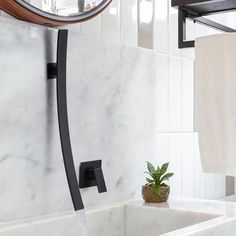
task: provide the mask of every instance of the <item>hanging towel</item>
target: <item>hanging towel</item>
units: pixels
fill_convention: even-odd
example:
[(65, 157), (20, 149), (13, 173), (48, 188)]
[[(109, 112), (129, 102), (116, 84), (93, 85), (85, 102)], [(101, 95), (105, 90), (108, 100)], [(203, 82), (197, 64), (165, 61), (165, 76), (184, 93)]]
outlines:
[(199, 139), (200, 154), (203, 168), (205, 172), (221, 173), (236, 176), (236, 34), (221, 34), (206, 37), (198, 38), (195, 44), (196, 53), (195, 68), (195, 120), (197, 124), (197, 128)]

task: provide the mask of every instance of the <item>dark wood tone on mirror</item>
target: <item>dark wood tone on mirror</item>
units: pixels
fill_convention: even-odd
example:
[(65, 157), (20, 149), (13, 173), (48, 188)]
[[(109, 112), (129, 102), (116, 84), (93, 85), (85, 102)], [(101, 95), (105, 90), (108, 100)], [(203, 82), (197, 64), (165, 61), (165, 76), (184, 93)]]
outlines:
[[(18, 19), (42, 25), (45, 25), (53, 27), (71, 24), (73, 24), (89, 20), (102, 12), (105, 8), (102, 9), (91, 17), (84, 19), (80, 21), (74, 22), (76, 21), (66, 21), (54, 20), (44, 17), (29, 10), (25, 8), (15, 1), (13, 0), (0, 0), (0, 9), (4, 11)], [(110, 4), (112, 0), (110, 0), (107, 5), (106, 7)]]

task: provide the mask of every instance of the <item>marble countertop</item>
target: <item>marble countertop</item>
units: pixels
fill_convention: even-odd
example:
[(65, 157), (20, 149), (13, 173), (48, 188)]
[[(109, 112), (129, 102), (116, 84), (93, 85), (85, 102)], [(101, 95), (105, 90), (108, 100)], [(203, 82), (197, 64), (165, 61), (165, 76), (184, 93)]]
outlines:
[(167, 203), (163, 203), (155, 204), (145, 203), (144, 204), (142, 200), (138, 200), (134, 201), (128, 203), (142, 206), (151, 207), (164, 208), (176, 210), (180, 210), (218, 215), (216, 218), (194, 225), (179, 230), (164, 234), (164, 235), (169, 236), (175, 236), (179, 235), (184, 236), (184, 235), (207, 236), (236, 236), (236, 202), (231, 202), (216, 200), (187, 199), (170, 199)]
[(189, 211), (202, 212), (212, 214), (220, 215), (228, 217), (236, 217), (236, 202), (232, 202), (219, 200), (208, 200), (202, 199), (182, 198), (174, 198), (169, 200), (165, 203), (144, 203), (143, 199), (138, 199), (120, 202), (107, 204), (105, 205), (90, 207), (86, 208), (86, 212), (90, 212), (104, 209), (109, 208), (116, 206), (123, 205), (128, 205), (133, 204), (135, 205), (151, 207), (166, 208), (178, 210), (184, 210)]
[[(146, 208), (152, 208), (165, 209), (178, 210), (201, 213), (204, 215), (205, 213), (215, 215), (212, 219), (198, 223), (160, 235), (171, 236), (185, 236), (189, 235), (200, 236), (236, 236), (236, 203), (232, 202), (210, 200), (188, 199), (170, 199), (167, 203), (153, 204), (147, 204), (141, 199), (115, 203), (97, 207), (91, 207), (86, 209), (86, 215), (89, 225), (89, 232), (103, 232), (103, 235), (111, 235), (115, 228), (118, 233), (114, 235), (126, 235), (122, 234), (125, 223), (125, 208), (138, 209), (133, 212), (129, 213), (131, 221), (135, 216), (139, 220), (144, 214), (149, 215)], [(56, 235), (59, 236), (64, 235), (65, 230), (71, 230), (67, 235), (71, 236), (78, 235), (80, 228), (75, 212), (69, 211), (40, 217), (27, 219), (0, 224), (0, 235), (9, 236), (18, 236), (20, 235), (29, 236), (38, 231), (37, 235)], [(171, 220), (167, 215), (165, 224), (167, 227)], [(149, 216), (157, 220), (155, 227), (160, 227), (157, 225), (163, 222), (151, 216)], [(183, 213), (177, 213), (180, 218)], [(130, 225), (133, 225), (134, 220)], [(55, 229), (58, 231), (55, 233)], [(53, 232), (54, 234), (49, 234)]]
[(217, 200), (192, 199), (184, 198), (181, 198), (177, 199), (172, 199), (170, 200), (166, 203), (160, 203), (156, 204), (144, 203), (143, 200), (137, 200), (128, 202), (131, 204), (136, 204), (146, 206), (151, 206), (161, 208), (166, 208), (178, 210), (186, 210), (191, 211), (208, 213), (212, 214), (221, 215), (229, 217), (236, 217), (236, 203), (232, 202)]

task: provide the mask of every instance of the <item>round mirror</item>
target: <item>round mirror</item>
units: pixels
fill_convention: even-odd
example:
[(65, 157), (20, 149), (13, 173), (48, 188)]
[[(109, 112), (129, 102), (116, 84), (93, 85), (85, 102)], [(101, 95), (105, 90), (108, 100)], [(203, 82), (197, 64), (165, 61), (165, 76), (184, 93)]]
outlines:
[(20, 19), (29, 21), (34, 23), (53, 26), (57, 26), (81, 22), (89, 19), (95, 16), (101, 12), (112, 0), (5, 0), (0, 2), (0, 8), (10, 14)]

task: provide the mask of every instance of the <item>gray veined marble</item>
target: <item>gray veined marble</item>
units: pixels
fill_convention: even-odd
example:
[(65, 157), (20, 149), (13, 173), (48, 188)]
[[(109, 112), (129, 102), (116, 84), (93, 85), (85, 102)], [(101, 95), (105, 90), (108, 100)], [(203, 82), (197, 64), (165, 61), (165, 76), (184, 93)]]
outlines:
[[(236, 232), (236, 220), (235, 213), (236, 211), (235, 204), (224, 202), (214, 201), (182, 199), (183, 200), (172, 200), (167, 203), (157, 204), (144, 204), (143, 201), (128, 201), (117, 204), (106, 205), (106, 207), (99, 207), (86, 209), (86, 216), (87, 220), (86, 227), (89, 235), (102, 236), (142, 236), (146, 235), (151, 236), (207, 236), (211, 235), (222, 236), (234, 236)], [(44, 235), (49, 236), (53, 235), (62, 236), (66, 235), (71, 236), (83, 236), (78, 218), (74, 212), (63, 212), (65, 213), (55, 214), (49, 216), (39, 217), (3, 224), (0, 225), (0, 236), (18, 236), (20, 235), (29, 236), (33, 235), (38, 236)]]
[[(156, 70), (153, 62), (156, 56), (151, 51), (105, 43), (73, 33), (69, 37), (68, 60), (68, 103), (72, 146), (77, 170), (80, 162), (102, 158), (108, 190), (107, 194), (98, 194), (96, 188), (82, 190), (82, 196), (86, 207), (96, 205), (133, 198), (140, 196), (140, 187), (143, 183), (144, 161), (147, 159), (151, 161), (155, 159), (155, 86)], [(56, 107), (55, 81), (46, 79), (46, 63), (55, 61), (56, 39), (57, 35), (56, 30), (49, 30), (43, 27), (38, 27), (31, 24), (21, 23), (11, 19), (0, 18), (0, 78), (1, 82), (0, 91), (0, 200), (0, 221), (7, 221), (22, 218), (35, 216), (72, 209), (72, 205), (66, 180), (60, 146)]]

